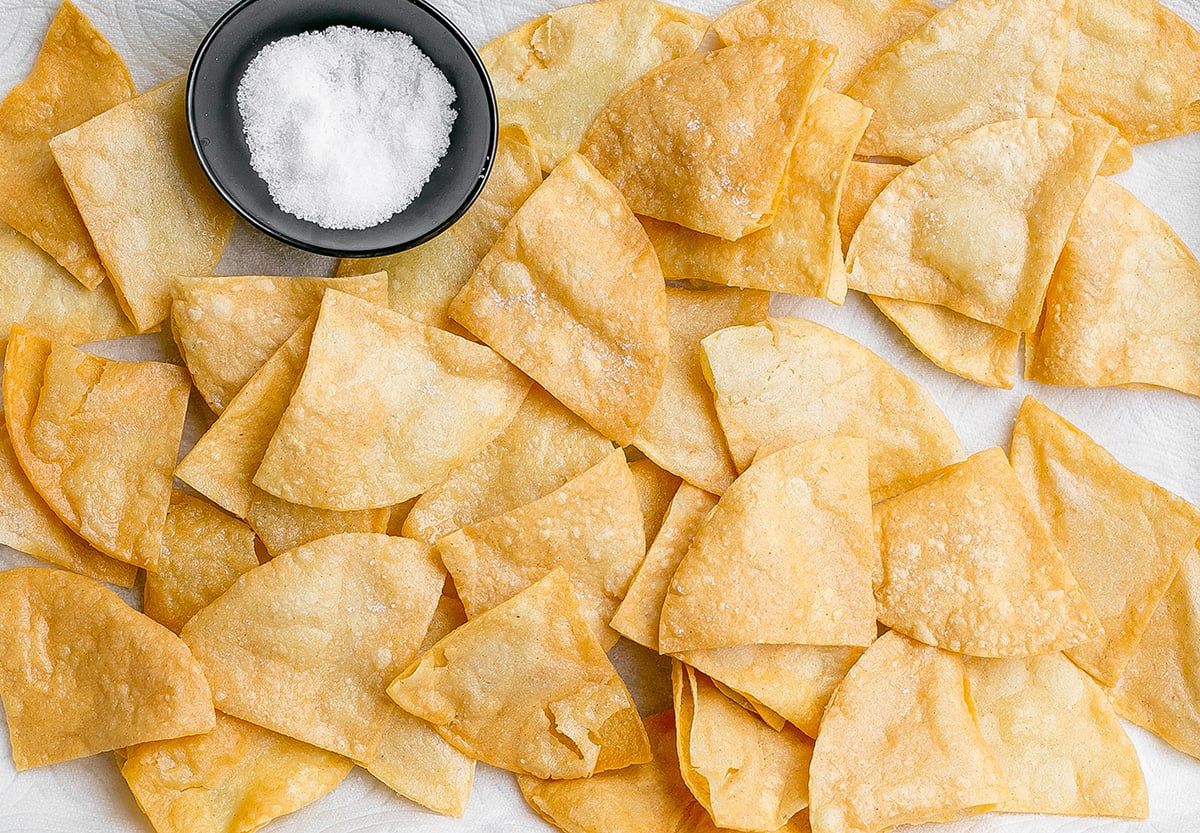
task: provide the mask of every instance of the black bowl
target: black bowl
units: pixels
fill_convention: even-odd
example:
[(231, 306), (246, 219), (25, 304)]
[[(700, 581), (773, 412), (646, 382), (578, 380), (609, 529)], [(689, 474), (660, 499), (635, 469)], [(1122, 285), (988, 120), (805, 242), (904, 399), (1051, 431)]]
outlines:
[[(192, 142), (206, 175), (225, 200), (252, 225), (283, 242), (314, 253), (339, 257), (370, 257), (402, 251), (430, 240), (462, 216), (483, 189), (494, 159), (498, 132), (496, 102), (485, 68), (471, 44), (445, 16), (421, 0), (243, 0), (222, 16), (201, 44), (193, 60), (187, 83), (187, 119)], [(248, 64), (265, 45), (285, 37), (336, 25), (405, 32), (445, 75), (456, 91), (456, 116), (448, 150), (416, 199), (405, 209), (379, 225), (366, 229), (327, 229), (284, 212), (273, 202), (265, 183), (253, 169), (236, 100), (237, 87)]]

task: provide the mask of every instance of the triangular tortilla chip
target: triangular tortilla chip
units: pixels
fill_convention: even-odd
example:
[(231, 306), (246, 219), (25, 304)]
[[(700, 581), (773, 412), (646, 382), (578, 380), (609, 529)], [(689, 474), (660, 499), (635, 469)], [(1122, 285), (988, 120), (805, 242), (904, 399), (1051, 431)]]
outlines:
[(432, 723), (444, 737), (468, 755), (498, 767), (542, 778), (576, 778), (649, 760), (648, 740), (628, 691), (601, 648), (563, 570), (557, 569), (505, 602), (476, 617), (435, 644), (423, 657), (409, 666), (386, 690), (404, 709)]
[(850, 287), (872, 294), (946, 306), (968, 316), (1013, 331), (1030, 331), (1036, 326), (1049, 280), (1075, 214), (1116, 131), (1093, 120), (1024, 119), (985, 126), (959, 139), (901, 172), (874, 201), (852, 239), (847, 256)]
[(306, 543), (331, 535), (345, 533), (386, 533), (392, 507), (346, 511), (319, 509), (285, 501), (255, 487), (245, 519), (261, 541), (268, 554), (273, 557)]
[(845, 92), (875, 111), (858, 152), (862, 155), (900, 157), (914, 161), (934, 153), (949, 142), (993, 121), (1051, 116), (1066, 53), (1073, 8), (1072, 0), (959, 0), (931, 17), (921, 28), (868, 63)]
[(181, 440), (190, 387), (184, 368), (159, 362), (119, 362), (86, 354), (73, 347), (34, 336), (15, 326), (11, 333), (4, 365), (3, 396), (7, 425), (19, 463), (36, 489), (62, 520), (97, 549), (114, 558), (152, 570), (156, 567), (172, 484), (172, 473)]
[(682, 482), (681, 478), (663, 469), (647, 458), (640, 458), (629, 461), (629, 468), (633, 476), (643, 518), (644, 545), (648, 545), (657, 536), (670, 505)]
[(926, 472), (938, 469), (962, 457), (962, 448), (952, 426), (925, 389), (854, 340), (808, 320), (779, 317), (754, 326), (730, 327), (702, 340), (705, 374), (713, 391), (718, 415), (736, 465), (743, 471), (758, 452), (806, 440), (830, 436), (860, 437), (869, 441), (871, 499), (876, 502), (902, 492)]
[(606, 648), (617, 642), (617, 634), (607, 626), (646, 552), (636, 485), (620, 448), (598, 463), (544, 497), (506, 513), (467, 526), (439, 539), (437, 548), (469, 616), (475, 617), (515, 595), (559, 566), (565, 569), (581, 606), (581, 612)]
[(837, 437), (801, 443), (760, 459), (730, 486), (698, 531), (670, 583), (662, 610), (658, 647), (663, 653), (754, 644), (869, 645), (876, 636), (876, 612), (872, 584), (878, 558), (872, 538), (867, 473), (867, 444), (864, 440)]
[(63, 2), (54, 18), (28, 77), (11, 89), (0, 104), (0, 218), (37, 244), (88, 289), (94, 289), (105, 279), (105, 270), (47, 145), (52, 137), (130, 99), (136, 90), (126, 65), (103, 36), (71, 2)]
[(170, 283), (174, 276), (209, 274), (218, 262), (232, 231), (234, 213), (212, 187), (200, 167), (190, 141), (185, 119), (185, 78), (180, 75), (50, 140), (50, 147), (124, 309), (139, 331), (146, 332), (168, 318), (170, 303)]
[(170, 631), (126, 605), (116, 594), (92, 580), (64, 571), (39, 568), (19, 568), (0, 572), (0, 688), (9, 729), (14, 765), (18, 771), (86, 756), (132, 744), (206, 732), (214, 727), (211, 693), (203, 671), (183, 643)]
[(518, 211), (451, 306), (449, 315), (524, 371), (595, 428), (623, 446), (628, 443), (654, 403), (666, 367), (668, 334), (664, 285), (658, 261), (643, 230), (619, 192), (582, 157), (575, 154), (559, 165)]
[(305, 367), (254, 478), (254, 485), (291, 503), (341, 511), (388, 507), (417, 495), (475, 455), (510, 421), (528, 391), (529, 381), (489, 348), (422, 324), (397, 313), (334, 290), (325, 291)]
[(1114, 685), (1184, 559), (1195, 550), (1200, 536), (1200, 509), (1121, 465), (1095, 441), (1030, 396), (1024, 399), (1017, 417), (1011, 451), (1013, 466), (1036, 512), (1099, 619), (1103, 638), (1071, 648), (1066, 656), (1103, 683)]
[(1148, 817), (1147, 791), (1137, 754), (1102, 688), (1058, 652), (1021, 659), (992, 659), (966, 658), (965, 665), (970, 695), (983, 739), (990, 748), (1009, 787), (1009, 795), (995, 807), (1001, 812), (1142, 818)]
[(854, 160), (850, 164), (843, 179), (842, 197), (840, 202), (838, 219), (843, 251), (847, 250), (854, 233), (865, 216), (870, 206), (889, 183), (908, 166), (886, 163), (866, 162)]
[(926, 643), (973, 656), (1014, 657), (1065, 649), (1096, 638), (1101, 632), (1095, 614), (1047, 532), (1002, 450), (992, 447), (950, 467), (907, 492), (874, 507), (877, 540), (883, 565), (883, 581), (876, 589), (881, 623)]
[(772, 222), (784, 186), (791, 152), (801, 130), (804, 113), (815, 96), (836, 52), (826, 43), (793, 39), (752, 38), (717, 50), (671, 61), (643, 76), (614, 97), (585, 134), (581, 150), (621, 192), (635, 212), (733, 241)]
[(1031, 350), (1026, 377), (1048, 384), (1090, 386), (1148, 384), (1172, 388), (1200, 396), (1200, 263), (1169, 225), (1123, 188), (1107, 180), (1097, 178), (1076, 216), (1046, 295), (1046, 311)]
[(873, 833), (903, 824), (948, 820), (990, 809), (1005, 798), (1006, 784), (977, 727), (967, 700), (962, 658), (890, 632), (880, 637), (849, 672), (830, 702), (817, 738), (810, 770), (810, 816), (813, 833)]

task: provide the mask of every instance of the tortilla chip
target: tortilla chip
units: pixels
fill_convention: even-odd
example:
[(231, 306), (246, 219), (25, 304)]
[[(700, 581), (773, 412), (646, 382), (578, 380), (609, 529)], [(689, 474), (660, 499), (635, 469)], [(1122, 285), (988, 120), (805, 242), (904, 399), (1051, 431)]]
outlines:
[(115, 288), (123, 309), (140, 332), (148, 331), (166, 319), (170, 310), (170, 286), (173, 276), (209, 274), (219, 260), (232, 231), (234, 212), (211, 187), (200, 167), (188, 136), (184, 105), (185, 77), (179, 76), (52, 139), (49, 145), (69, 190)]
[(901, 493), (926, 472), (936, 470), (962, 457), (962, 448), (952, 426), (925, 389), (852, 339), (812, 322), (796, 318), (776, 318), (754, 326), (730, 327), (701, 341), (705, 374), (714, 393), (717, 412), (735, 464), (744, 471), (759, 450), (767, 451), (801, 441), (832, 436), (860, 437), (869, 440), (871, 500), (876, 502)]
[(220, 414), (236, 393), (292, 333), (317, 310), (326, 288), (333, 288), (381, 305), (387, 304), (387, 277), (379, 272), (359, 278), (321, 278), (260, 276), (182, 277), (176, 279), (172, 291), (171, 315), (172, 333), (199, 393), (216, 413)]
[(870, 206), (889, 183), (908, 166), (907, 165), (858, 161), (850, 162), (844, 177), (838, 219), (843, 252), (847, 250), (854, 234)]
[(1086, 120), (1024, 119), (985, 126), (959, 139), (900, 173), (874, 201), (856, 232), (847, 253), (850, 287), (872, 294), (940, 305), (1014, 332), (1033, 330), (1036, 326), (1049, 280), (1072, 220), (1115, 133), (1110, 127)]
[(334, 290), (325, 291), (305, 367), (254, 478), (254, 485), (291, 503), (339, 511), (389, 507), (421, 493), (479, 452), (511, 419), (528, 390), (529, 381), (487, 347), (421, 324), (400, 314)]
[(568, 407), (608, 437), (626, 446), (649, 412), (662, 381), (667, 359), (668, 331), (664, 285), (657, 259), (643, 230), (618, 191), (583, 158), (575, 154), (559, 165), (519, 210), (451, 306), (450, 316), (523, 370)]
[(215, 728), (206, 735), (137, 745), (129, 748), (120, 772), (157, 833), (249, 833), (279, 817), (298, 810), (333, 790), (353, 768), (352, 761), (218, 712)]
[(19, 568), (0, 572), (0, 692), (8, 723), (14, 765), (17, 771), (87, 756), (132, 744), (206, 732), (214, 727), (211, 693), (202, 669), (175, 634), (126, 605), (114, 592), (91, 580), (68, 572), (41, 568)]
[(829, 705), (815, 745), (810, 771), (810, 817), (814, 833), (872, 833), (903, 824), (948, 820), (988, 810), (1006, 797), (1006, 783), (974, 720), (967, 698), (962, 658), (889, 632), (879, 638), (845, 677)]
[[(1123, 135), (1118, 135), (1110, 146), (1104, 160), (1101, 164), (1097, 174), (1101, 176), (1112, 176), (1127, 170), (1133, 165), (1133, 148), (1128, 139)], [(1069, 110), (1059, 101), (1055, 106), (1054, 117), (1068, 120), (1078, 118), (1094, 118), (1107, 124), (1109, 122), (1092, 115), (1075, 113)]]
[(105, 279), (105, 270), (47, 145), (50, 139), (133, 97), (135, 88), (127, 67), (103, 36), (71, 2), (63, 2), (56, 14), (28, 77), (11, 89), (0, 103), (0, 219), (28, 237), (88, 289), (94, 289)]
[(967, 681), (979, 728), (1009, 786), (1009, 794), (995, 809), (1004, 812), (1145, 818), (1149, 814), (1146, 786), (1135, 750), (1102, 688), (1061, 654), (1051, 653), (1022, 659), (965, 659)]
[(273, 557), (306, 543), (331, 535), (345, 533), (386, 533), (392, 508), (388, 507), (344, 512), (314, 508), (288, 502), (255, 488), (246, 517), (247, 522), (261, 540), (268, 554)]
[(950, 142), (988, 124), (1013, 119), (1052, 116), (1074, 10), (1071, 0), (960, 0), (931, 17), (922, 27), (869, 62), (845, 92), (875, 111), (858, 151), (859, 155), (899, 157), (915, 161), (932, 154)]
[(236, 578), (259, 564), (252, 530), (245, 524), (204, 501), (177, 491), (172, 493), (163, 534), (163, 544), (156, 572), (147, 574), (142, 607), (146, 615), (177, 633), (192, 616), (228, 589)]
[(550, 171), (579, 148), (585, 132), (612, 97), (641, 76), (665, 62), (693, 54), (708, 29), (709, 21), (701, 15), (654, 0), (605, 0), (569, 6), (537, 18), (491, 41), (479, 51), (496, 92), (500, 124), (517, 126), (529, 135), (543, 170)]
[(772, 222), (784, 186), (791, 152), (801, 131), (804, 113), (817, 93), (837, 51), (825, 43), (792, 39), (752, 38), (717, 50), (671, 61), (643, 76), (614, 97), (588, 130), (580, 150), (621, 191), (635, 212), (733, 241)]
[(837, 221), (843, 177), (869, 119), (871, 111), (848, 97), (822, 90), (807, 109), (790, 158), (788, 174), (770, 225), (732, 242), (676, 225), (646, 218), (642, 221), (661, 261), (664, 274), (671, 278), (694, 278), (722, 284), (824, 298), (838, 305), (844, 301), (846, 292), (844, 269), (838, 268), (842, 259)]
[(629, 469), (633, 475), (643, 519), (644, 546), (649, 544), (657, 536), (670, 505), (682, 482), (681, 478), (661, 468), (649, 459), (642, 458), (629, 461)]
[(465, 214), (447, 230), (428, 242), (407, 251), (375, 258), (340, 260), (337, 269), (337, 276), (369, 275), (384, 270), (388, 277), (388, 306), (428, 326), (454, 331), (458, 327), (449, 318), (448, 306), (473, 273), (519, 207), (543, 180), (535, 153), (525, 137), (506, 130), (499, 138), (491, 172), (481, 193)]
[(606, 648), (616, 643), (618, 635), (607, 627), (646, 551), (636, 484), (620, 449), (612, 451), (606, 458), (546, 496), (504, 514), (471, 524), (438, 540), (437, 548), (469, 616), (474, 618), (516, 594), (562, 565), (578, 598), (580, 610)]
[(3, 395), (7, 426), (18, 461), (35, 488), (64, 523), (107, 556), (155, 571), (190, 390), (185, 370), (162, 362), (119, 362), (86, 354), (71, 346), (44, 339), (13, 326), (4, 363)]
[(883, 581), (876, 587), (880, 623), (928, 644), (973, 656), (1014, 657), (1060, 650), (1097, 638), (1101, 632), (1096, 616), (1022, 488), (1022, 484), (1000, 449), (990, 448), (944, 470), (907, 492), (874, 507), (876, 534), (883, 565)]
[(406, 710), (432, 723), (447, 740), (471, 757), (508, 770), (543, 778), (577, 778), (650, 760), (647, 737), (630, 695), (598, 642), (565, 571), (558, 568), (507, 601), (478, 616), (443, 638), (392, 682), (387, 693)]
[(1097, 178), (1078, 212), (1047, 292), (1045, 314), (1032, 347), (1026, 377), (1048, 384), (1094, 386), (1146, 384), (1172, 388), (1200, 396), (1200, 263), (1174, 231), (1125, 189), (1107, 180)]
[(1126, 468), (1088, 436), (1030, 396), (1023, 399), (1011, 440), (1013, 466), (1036, 512), (1101, 623), (1102, 638), (1070, 649), (1067, 653), (1071, 660), (1104, 684), (1115, 684), (1184, 559), (1195, 550), (1200, 536), (1200, 509)]

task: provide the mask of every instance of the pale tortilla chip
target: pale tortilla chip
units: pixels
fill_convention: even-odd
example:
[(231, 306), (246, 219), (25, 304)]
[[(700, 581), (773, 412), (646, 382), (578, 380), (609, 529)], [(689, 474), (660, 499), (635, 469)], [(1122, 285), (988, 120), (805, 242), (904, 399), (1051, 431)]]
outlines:
[(245, 520), (258, 536), (269, 555), (273, 557), (306, 543), (331, 535), (345, 533), (387, 533), (392, 507), (351, 511), (337, 511), (321, 509), (290, 503), (255, 487)]
[(1013, 467), (1037, 513), (1100, 621), (1103, 638), (1067, 650), (1070, 659), (1102, 683), (1115, 684), (1184, 559), (1195, 550), (1200, 536), (1200, 509), (1126, 468), (1088, 436), (1030, 396), (1024, 399), (1017, 417), (1011, 448)]
[(406, 710), (432, 723), (446, 739), (471, 757), (505, 769), (542, 778), (577, 778), (650, 760), (647, 736), (627, 689), (600, 646), (563, 570), (557, 569), (507, 601), (479, 615), (441, 640), (390, 684), (388, 694)]
[(215, 728), (206, 735), (137, 745), (128, 749), (120, 771), (140, 807), (158, 833), (249, 833), (279, 817), (298, 810), (333, 790), (351, 770), (352, 761), (218, 712)]
[[(1098, 170), (1098, 176), (1112, 176), (1127, 170), (1133, 165), (1133, 147), (1129, 140), (1123, 135), (1118, 135), (1114, 140)], [(1099, 118), (1088, 114), (1081, 115), (1070, 111), (1059, 101), (1055, 106), (1054, 117), (1063, 119), (1086, 118)]]
[(1149, 814), (1146, 786), (1135, 750), (1102, 688), (1060, 653), (1052, 653), (1021, 659), (965, 659), (967, 679), (979, 729), (1009, 786), (1009, 795), (995, 807), (1001, 812), (1144, 818)]
[(480, 451), (512, 418), (528, 390), (530, 381), (487, 347), (419, 323), (397, 313), (334, 290), (325, 291), (305, 367), (254, 478), (254, 485), (291, 503), (338, 511), (389, 507), (421, 493)]
[(0, 104), (0, 219), (28, 237), (87, 288), (94, 289), (105, 279), (105, 270), (50, 151), (48, 140), (131, 98), (136, 90), (126, 65), (103, 36), (71, 2), (63, 2), (56, 14), (28, 77), (11, 89)]
[(875, 111), (858, 152), (865, 156), (893, 156), (915, 161), (932, 154), (950, 142), (992, 122), (1052, 115), (1067, 47), (1073, 9), (1073, 0), (959, 0), (931, 17), (922, 27), (869, 62), (845, 92)]
[(962, 314), (1016, 332), (1033, 330), (1039, 320), (1046, 288), (1075, 214), (1116, 131), (1098, 122), (1081, 120), (1023, 119), (985, 126), (957, 140), (900, 173), (874, 201), (852, 239), (847, 256), (850, 287), (876, 295), (947, 306)]
[(50, 140), (51, 150), (124, 309), (139, 331), (146, 332), (168, 318), (170, 303), (170, 283), (174, 276), (208, 274), (216, 266), (232, 231), (234, 213), (211, 186), (200, 167), (188, 135), (184, 105), (185, 77), (179, 76)]
[(948, 468), (905, 493), (874, 507), (876, 536), (883, 565), (883, 581), (876, 587), (880, 622), (925, 643), (976, 657), (1015, 657), (1060, 650), (1094, 639), (1102, 633), (1094, 612), (1032, 506), (1002, 450), (992, 447)]
[(907, 167), (906, 165), (885, 163), (868, 162), (853, 160), (849, 165), (844, 177), (838, 219), (843, 251), (847, 250), (854, 233), (874, 201), (888, 184)]
[(649, 412), (660, 387), (667, 362), (668, 332), (665, 291), (659, 263), (643, 230), (619, 192), (582, 157), (575, 154), (559, 165), (519, 210), (451, 306), (449, 315), (525, 372), (604, 435), (626, 446)]
[(87, 756), (133, 744), (206, 732), (213, 728), (214, 718), (210, 688), (202, 669), (175, 634), (126, 605), (116, 594), (92, 580), (64, 571), (39, 568), (19, 568), (0, 572), (0, 689), (9, 729), (14, 767), (19, 771)]
[(4, 412), (18, 462), (36, 489), (65, 524), (106, 555), (151, 570), (156, 569), (172, 484), (172, 473), (181, 440), (190, 387), (185, 369), (161, 362), (119, 362), (86, 354), (71, 346), (43, 339), (14, 326), (9, 339), (3, 374)]
[(581, 150), (621, 192), (635, 212), (733, 241), (772, 222), (784, 186), (791, 152), (801, 130), (805, 111), (816, 95), (836, 52), (829, 44), (793, 39), (752, 38), (717, 50), (669, 62), (642, 77), (614, 97), (585, 134)]
[(880, 501), (904, 491), (923, 474), (962, 458), (962, 449), (952, 426), (925, 389), (854, 340), (807, 320), (779, 317), (754, 326), (731, 327), (702, 340), (705, 374), (714, 393), (717, 412), (735, 464), (743, 471), (758, 453), (805, 440), (831, 436), (859, 437), (869, 441), (871, 500)]
[(962, 658), (890, 632), (880, 637), (845, 677), (829, 705), (817, 737), (810, 770), (810, 817), (813, 833), (873, 833), (904, 824), (947, 820), (990, 809), (1006, 797), (1006, 783), (977, 726), (968, 703)]
[(648, 545), (657, 536), (670, 505), (682, 482), (681, 478), (663, 469), (647, 458), (641, 458), (629, 461), (629, 469), (633, 475), (643, 519), (644, 547)]

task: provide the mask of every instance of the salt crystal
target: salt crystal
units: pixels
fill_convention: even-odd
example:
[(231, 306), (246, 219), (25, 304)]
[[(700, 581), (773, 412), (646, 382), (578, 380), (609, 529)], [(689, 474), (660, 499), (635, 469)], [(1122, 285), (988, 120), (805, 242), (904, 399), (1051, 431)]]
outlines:
[(457, 114), (452, 106), (457, 94), (445, 76), (405, 33), (336, 26), (324, 30), (286, 37), (265, 46), (249, 64), (238, 86), (237, 101), (254, 170), (266, 182), (270, 195), (282, 211), (329, 229), (364, 229), (380, 224), (407, 207), (419, 194), (449, 147), (451, 130)]

